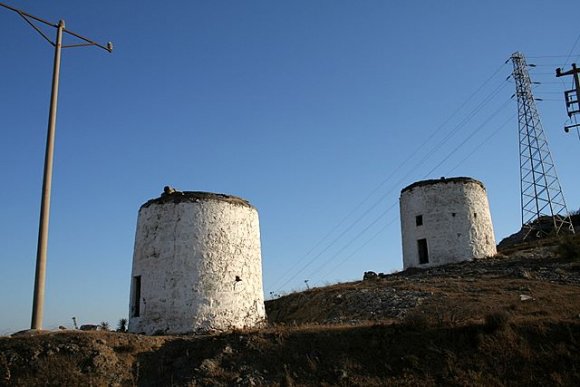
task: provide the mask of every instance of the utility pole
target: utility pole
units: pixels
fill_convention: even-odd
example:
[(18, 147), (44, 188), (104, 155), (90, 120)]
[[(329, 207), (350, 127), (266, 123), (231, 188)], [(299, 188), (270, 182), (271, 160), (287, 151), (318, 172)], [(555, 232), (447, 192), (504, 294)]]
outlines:
[[(562, 232), (575, 233), (565, 202), (561, 187), (556, 173), (556, 169), (549, 150), (548, 143), (541, 124), (539, 115), (532, 92), (531, 81), (524, 55), (516, 51), (511, 57), (513, 64), (513, 70), (512, 75), (515, 82), (518, 108), (521, 198), (522, 218), (522, 227), (525, 232), (524, 240), (530, 236), (540, 238), (551, 232), (555, 234)], [(547, 223), (551, 224), (548, 228), (543, 225)]]
[[(43, 181), (36, 263), (31, 329), (38, 330), (42, 329), (44, 305), (47, 251), (52, 177), (58, 96), (61, 55), (62, 48), (67, 48), (85, 46), (95, 46), (112, 53), (113, 46), (111, 42), (104, 46), (66, 29), (64, 20), (60, 20), (57, 24), (52, 23), (0, 2), (0, 6), (17, 13), (46, 40), (55, 48), (54, 54), (52, 84), (44, 165)], [(56, 38), (54, 42), (37, 27), (38, 22), (56, 29)], [(83, 42), (66, 46), (62, 44), (63, 34), (68, 34)]]
[[(575, 115), (580, 113), (580, 69), (576, 67), (576, 63), (572, 63), (572, 69), (567, 71), (563, 72), (561, 68), (556, 68), (556, 77), (572, 75), (574, 79), (575, 88), (564, 92), (568, 117), (571, 119)], [(569, 133), (570, 129), (580, 127), (580, 123), (576, 123), (564, 127), (565, 132)]]

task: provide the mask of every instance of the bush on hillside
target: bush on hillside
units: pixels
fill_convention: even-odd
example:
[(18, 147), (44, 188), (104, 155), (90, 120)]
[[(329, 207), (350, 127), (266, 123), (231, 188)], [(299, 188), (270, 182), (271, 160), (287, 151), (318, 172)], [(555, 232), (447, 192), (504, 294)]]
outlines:
[(580, 260), (580, 238), (575, 238), (571, 236), (567, 236), (561, 240), (557, 246), (556, 252), (559, 258), (567, 260)]
[(508, 325), (511, 315), (505, 311), (496, 311), (485, 316), (485, 322), (484, 327), (487, 332), (494, 332), (498, 330), (503, 329)]

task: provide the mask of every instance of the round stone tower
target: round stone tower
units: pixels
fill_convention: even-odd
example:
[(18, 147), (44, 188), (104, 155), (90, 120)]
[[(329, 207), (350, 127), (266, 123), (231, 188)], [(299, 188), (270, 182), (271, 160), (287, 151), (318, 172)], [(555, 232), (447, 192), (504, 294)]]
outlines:
[(133, 260), (130, 303), (129, 331), (137, 333), (168, 333), (172, 334), (226, 330), (259, 326), (265, 319), (265, 312), (262, 282), (261, 253), (258, 212), (250, 203), (238, 197), (204, 192), (180, 192), (167, 187), (161, 197), (149, 201), (142, 205), (139, 211)]
[(400, 210), (403, 250), (403, 261), (404, 269), (412, 267), (428, 267), (496, 255), (497, 252), (488, 201), (485, 188), (482, 183), (474, 179), (465, 177), (457, 177), (415, 182), (402, 190), (400, 198)]

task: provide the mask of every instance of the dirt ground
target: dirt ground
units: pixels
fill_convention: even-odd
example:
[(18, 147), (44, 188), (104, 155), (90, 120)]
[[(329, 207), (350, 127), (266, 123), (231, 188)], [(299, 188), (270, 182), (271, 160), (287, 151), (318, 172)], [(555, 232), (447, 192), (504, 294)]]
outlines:
[(505, 254), (489, 259), (424, 270), (410, 270), (376, 279), (330, 286), (288, 295), (266, 303), (270, 324), (265, 329), (201, 336), (147, 336), (110, 332), (59, 331), (0, 338), (0, 385), (15, 386), (45, 385), (64, 386), (282, 386), (475, 385), (580, 385), (580, 263), (577, 239), (571, 246), (562, 249), (562, 242), (513, 248)]

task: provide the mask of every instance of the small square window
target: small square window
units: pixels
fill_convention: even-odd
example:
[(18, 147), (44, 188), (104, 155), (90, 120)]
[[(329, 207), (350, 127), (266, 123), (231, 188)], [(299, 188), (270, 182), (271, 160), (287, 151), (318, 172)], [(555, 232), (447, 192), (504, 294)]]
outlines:
[(417, 215), (416, 218), (416, 226), (420, 226), (423, 225), (423, 216), (421, 215)]

